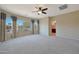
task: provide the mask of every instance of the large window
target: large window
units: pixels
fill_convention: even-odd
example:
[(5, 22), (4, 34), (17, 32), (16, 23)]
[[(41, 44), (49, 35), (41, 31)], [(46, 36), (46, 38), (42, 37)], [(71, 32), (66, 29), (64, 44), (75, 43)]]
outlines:
[(31, 22), (27, 20), (21, 19), (17, 19), (16, 24), (17, 22), (16, 28), (17, 32), (16, 30), (17, 34), (16, 32), (18, 38), (19, 35), (20, 36), (24, 36), (32, 34), (32, 29), (30, 23), (31, 25)]
[[(33, 34), (32, 33), (32, 28), (31, 25), (32, 27), (31, 22), (30, 20), (18, 19), (17, 18), (16, 25), (16, 37), (19, 37), (29, 35)], [(5, 39), (8, 40), (14, 38), (14, 37), (13, 34), (14, 36), (13, 29), (13, 21), (11, 17), (7, 17), (5, 23)]]
[(11, 17), (7, 17), (5, 23), (5, 39), (7, 40), (13, 38), (13, 35), (12, 37), (13, 33), (13, 22)]

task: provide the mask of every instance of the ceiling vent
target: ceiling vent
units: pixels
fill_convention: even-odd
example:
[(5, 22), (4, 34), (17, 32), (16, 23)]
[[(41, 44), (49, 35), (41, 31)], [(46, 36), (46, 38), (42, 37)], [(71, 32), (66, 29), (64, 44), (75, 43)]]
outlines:
[(68, 8), (68, 6), (69, 5), (65, 4), (61, 6), (60, 5), (59, 10), (63, 10)]

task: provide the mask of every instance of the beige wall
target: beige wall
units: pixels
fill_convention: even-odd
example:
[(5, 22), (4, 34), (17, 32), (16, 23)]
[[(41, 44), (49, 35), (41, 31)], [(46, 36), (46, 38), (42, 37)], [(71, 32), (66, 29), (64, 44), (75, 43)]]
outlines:
[(77, 12), (67, 13), (69, 14), (64, 14), (56, 16), (55, 15), (55, 19), (57, 23), (56, 25), (58, 26), (56, 26), (57, 30), (57, 35), (56, 33), (57, 36), (71, 39), (79, 39), (79, 11), (75, 11)]

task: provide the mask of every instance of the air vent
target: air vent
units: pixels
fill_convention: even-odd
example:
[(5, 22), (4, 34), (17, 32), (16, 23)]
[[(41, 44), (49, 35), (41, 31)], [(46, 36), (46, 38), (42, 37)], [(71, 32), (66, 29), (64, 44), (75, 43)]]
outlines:
[(61, 10), (67, 9), (68, 5), (66, 4), (63, 5), (58, 8)]

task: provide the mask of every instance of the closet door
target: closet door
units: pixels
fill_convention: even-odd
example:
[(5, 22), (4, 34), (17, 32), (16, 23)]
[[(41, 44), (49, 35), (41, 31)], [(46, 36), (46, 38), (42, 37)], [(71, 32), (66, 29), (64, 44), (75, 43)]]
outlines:
[(34, 34), (39, 34), (39, 20), (35, 20), (34, 23)]

